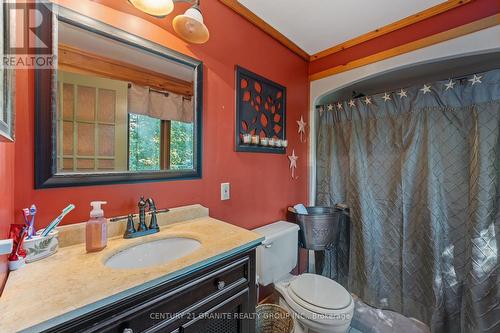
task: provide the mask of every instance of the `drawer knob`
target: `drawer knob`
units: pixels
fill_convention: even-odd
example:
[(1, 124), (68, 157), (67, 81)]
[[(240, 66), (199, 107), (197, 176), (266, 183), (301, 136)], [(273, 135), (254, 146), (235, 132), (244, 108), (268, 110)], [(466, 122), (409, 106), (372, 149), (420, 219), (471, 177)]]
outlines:
[(218, 290), (222, 290), (224, 289), (226, 285), (224, 281), (221, 280), (217, 282), (217, 286)]
[(123, 333), (133, 333), (133, 330), (130, 328), (125, 328), (123, 331)]

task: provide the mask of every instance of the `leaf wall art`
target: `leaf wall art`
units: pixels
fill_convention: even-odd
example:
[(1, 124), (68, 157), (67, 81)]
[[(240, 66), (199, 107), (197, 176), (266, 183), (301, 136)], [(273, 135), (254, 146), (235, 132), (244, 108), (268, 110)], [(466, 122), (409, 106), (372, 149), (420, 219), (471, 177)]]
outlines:
[(235, 150), (241, 152), (259, 152), (284, 154), (288, 145), (286, 138), (286, 88), (278, 84), (241, 67), (237, 65), (236, 70), (236, 103)]

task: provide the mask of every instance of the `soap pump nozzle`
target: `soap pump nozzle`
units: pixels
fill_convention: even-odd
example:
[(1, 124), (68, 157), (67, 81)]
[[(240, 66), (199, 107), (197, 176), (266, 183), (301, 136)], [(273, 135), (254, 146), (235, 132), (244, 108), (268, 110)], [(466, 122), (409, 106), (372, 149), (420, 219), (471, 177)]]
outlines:
[(97, 218), (102, 217), (104, 216), (104, 212), (102, 208), (101, 209), (101, 205), (106, 204), (108, 203), (105, 201), (94, 201), (89, 204), (93, 207), (93, 208), (91, 212), (90, 213), (90, 217), (93, 218)]

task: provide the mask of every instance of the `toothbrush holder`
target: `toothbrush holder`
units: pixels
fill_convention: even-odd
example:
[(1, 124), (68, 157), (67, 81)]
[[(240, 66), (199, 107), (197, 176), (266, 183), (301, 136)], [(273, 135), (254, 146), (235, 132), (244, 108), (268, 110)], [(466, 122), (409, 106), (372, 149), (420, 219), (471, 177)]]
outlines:
[(54, 229), (46, 236), (40, 236), (44, 229), (40, 229), (42, 230), (37, 231), (35, 236), (30, 239), (25, 238), (23, 246), (26, 252), (26, 263), (30, 263), (47, 257), (52, 255), (57, 252), (59, 246), (58, 237), (58, 230)]

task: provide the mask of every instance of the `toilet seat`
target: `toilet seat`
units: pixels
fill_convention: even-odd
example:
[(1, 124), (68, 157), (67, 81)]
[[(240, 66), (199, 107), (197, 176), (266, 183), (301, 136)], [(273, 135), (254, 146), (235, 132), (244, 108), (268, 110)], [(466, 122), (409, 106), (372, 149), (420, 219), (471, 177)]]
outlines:
[(298, 276), (289, 283), (289, 296), (299, 305), (315, 313), (327, 315), (333, 313), (337, 313), (341, 310), (348, 308), (352, 302), (352, 298), (345, 288), (336, 282), (321, 275), (307, 273)]
[[(354, 302), (348, 292), (341, 286), (334, 281), (326, 278), (329, 281), (320, 285), (324, 288), (326, 284), (329, 288), (333, 287), (335, 291), (341, 288), (341, 293), (347, 294), (348, 298), (346, 302), (344, 296), (340, 298), (344, 301), (337, 304), (333, 303), (332, 307), (340, 307), (336, 309), (330, 309), (310, 303), (314, 300), (305, 301), (297, 295), (297, 292), (305, 297), (301, 292), (299, 287), (304, 283), (311, 283), (319, 275), (311, 274), (303, 274), (296, 277), (292, 280), (288, 282), (279, 282), (275, 285), (277, 290), (292, 311), (299, 315), (299, 320), (306, 321), (308, 326), (322, 332), (322, 328), (341, 326), (349, 326), (354, 310)], [(292, 290), (291, 285), (298, 280), (300, 281), (295, 284), (295, 291)], [(300, 282), (301, 278), (306, 275), (305, 279)], [(308, 275), (316, 275), (313, 277), (306, 277)], [(324, 306), (329, 303), (322, 303)], [(341, 307), (347, 304), (345, 307)]]

